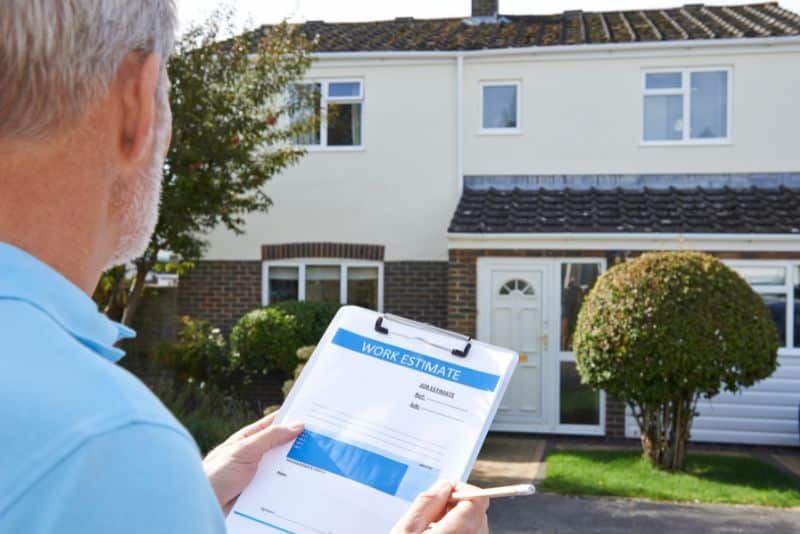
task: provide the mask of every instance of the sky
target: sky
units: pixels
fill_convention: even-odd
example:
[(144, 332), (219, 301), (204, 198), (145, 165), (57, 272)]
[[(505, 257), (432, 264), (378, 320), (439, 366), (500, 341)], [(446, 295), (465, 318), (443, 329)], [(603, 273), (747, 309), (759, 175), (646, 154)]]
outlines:
[[(273, 23), (285, 19), (296, 22), (311, 20), (323, 20), (331, 22), (346, 21), (380, 20), (411, 16), (417, 18), (459, 17), (469, 15), (472, 0), (231, 0), (227, 1), (235, 7), (239, 26)], [(642, 9), (647, 8), (677, 7), (684, 4), (699, 3), (704, 0), (499, 0), (500, 12), (504, 14), (551, 14), (573, 9), (582, 9), (586, 11)], [(225, 0), (178, 0), (181, 31), (192, 21), (200, 22)], [(705, 0), (706, 5), (754, 3), (766, 0)], [(780, 0), (780, 5), (785, 8), (800, 13), (800, 0)]]

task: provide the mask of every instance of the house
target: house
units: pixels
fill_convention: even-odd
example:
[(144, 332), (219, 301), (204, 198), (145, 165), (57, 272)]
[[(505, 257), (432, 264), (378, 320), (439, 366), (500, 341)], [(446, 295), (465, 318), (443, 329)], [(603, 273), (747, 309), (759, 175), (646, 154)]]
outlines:
[(581, 300), (598, 276), (611, 265), (647, 250), (699, 249), (718, 255), (741, 273), (769, 305), (781, 333), (780, 367), (773, 376), (738, 395), (725, 394), (701, 403), (692, 438), (701, 441), (798, 446), (798, 406), (800, 402), (800, 118), (800, 16), (773, 3), (725, 6), (685, 5), (670, 9), (519, 16), (499, 15), (497, 0), (473, 0), (471, 17), (419, 21), (413, 18), (357, 23), (306, 22), (300, 30), (319, 37), (319, 51), (303, 87), (319, 93), (319, 110), (337, 110), (318, 130), (297, 140), (309, 149), (305, 159), (266, 185), (275, 204), (268, 214), (251, 214), (243, 237), (219, 230), (212, 233), (206, 259), (180, 281), (180, 312), (207, 319), (226, 330), (247, 310), (282, 299), (325, 299), (362, 305), (424, 321), (519, 350), (524, 356), (492, 428), (507, 431), (635, 437), (636, 429), (620, 402), (590, 390), (579, 381), (569, 338)]

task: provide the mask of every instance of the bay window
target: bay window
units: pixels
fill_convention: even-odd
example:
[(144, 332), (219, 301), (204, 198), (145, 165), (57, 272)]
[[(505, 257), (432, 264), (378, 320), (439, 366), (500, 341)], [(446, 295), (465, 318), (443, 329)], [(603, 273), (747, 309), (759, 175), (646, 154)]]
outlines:
[(383, 267), (382, 262), (313, 258), (312, 259), (280, 260), (263, 262), (263, 285), (262, 304), (267, 305), (286, 300), (311, 300), (335, 302), (360, 306), (382, 312), (383, 288)]

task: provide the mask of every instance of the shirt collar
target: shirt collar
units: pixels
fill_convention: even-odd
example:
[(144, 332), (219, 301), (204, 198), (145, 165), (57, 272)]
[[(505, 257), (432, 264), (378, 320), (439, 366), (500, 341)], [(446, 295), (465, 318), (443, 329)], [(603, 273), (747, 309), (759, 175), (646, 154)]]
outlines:
[(126, 353), (113, 345), (119, 340), (134, 337), (135, 332), (123, 325), (110, 320), (98, 310), (94, 301), (76, 286), (51, 267), (24, 251), (11, 245), (0, 242), (0, 299), (14, 299), (28, 302), (48, 315), (79, 342), (99, 355), (113, 362), (117, 361)]

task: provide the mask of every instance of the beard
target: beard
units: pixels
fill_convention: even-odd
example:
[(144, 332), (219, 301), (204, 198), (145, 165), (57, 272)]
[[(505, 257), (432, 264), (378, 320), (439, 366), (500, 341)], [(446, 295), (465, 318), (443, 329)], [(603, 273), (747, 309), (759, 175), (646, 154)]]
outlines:
[(163, 165), (165, 160), (171, 120), (171, 112), (166, 98), (159, 98), (160, 103), (157, 123), (154, 128), (154, 138), (153, 153), (150, 163), (135, 175), (135, 180), (120, 177), (114, 189), (112, 203), (114, 211), (119, 214), (119, 225), (120, 231), (111, 256), (107, 264), (106, 269), (135, 260), (146, 252), (158, 220), (163, 177)]

